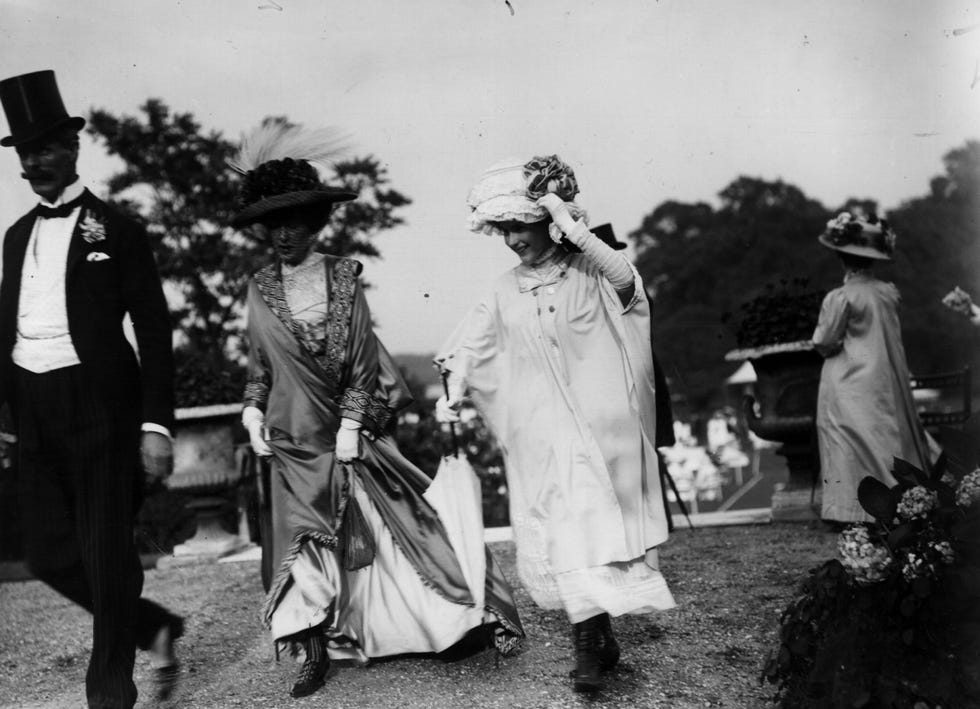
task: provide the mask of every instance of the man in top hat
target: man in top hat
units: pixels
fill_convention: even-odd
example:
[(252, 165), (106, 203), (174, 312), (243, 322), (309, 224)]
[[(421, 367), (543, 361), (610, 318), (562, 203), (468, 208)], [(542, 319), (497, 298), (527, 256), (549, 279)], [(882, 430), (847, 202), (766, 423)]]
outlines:
[[(168, 695), (178, 675), (171, 642), (182, 633), (182, 620), (151, 601), (140, 599), (143, 573), (132, 535), (142, 491), (141, 461), (148, 476), (165, 477), (172, 469), (173, 371), (170, 317), (145, 229), (88, 192), (76, 173), (80, 131), (86, 120), (67, 114), (52, 71), (40, 71), (0, 80), (0, 98), (11, 132), (0, 145), (16, 148), (25, 178), (41, 201), (5, 233), (0, 291), (0, 403), (9, 406), (18, 441), (18, 471), (24, 516), (25, 557), (29, 568), (40, 580), (93, 614), (93, 644), (85, 685), (89, 707), (130, 708), (138, 696), (132, 677), (136, 647), (153, 650), (160, 694)], [(139, 352), (138, 359), (123, 333), (123, 317), (130, 314)]]

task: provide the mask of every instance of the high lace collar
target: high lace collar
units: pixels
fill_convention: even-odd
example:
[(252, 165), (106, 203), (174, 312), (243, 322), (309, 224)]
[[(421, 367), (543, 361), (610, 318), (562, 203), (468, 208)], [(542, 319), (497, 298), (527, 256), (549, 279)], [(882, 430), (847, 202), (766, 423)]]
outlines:
[(285, 279), (293, 278), (299, 274), (321, 264), (325, 258), (324, 253), (313, 251), (306, 259), (296, 266), (290, 266), (285, 263), (281, 263), (280, 266), (282, 277)]
[(515, 271), (520, 292), (527, 292), (539, 287), (555, 284), (559, 281), (567, 270), (567, 261), (570, 254), (554, 245), (532, 266), (521, 264), (516, 267)]

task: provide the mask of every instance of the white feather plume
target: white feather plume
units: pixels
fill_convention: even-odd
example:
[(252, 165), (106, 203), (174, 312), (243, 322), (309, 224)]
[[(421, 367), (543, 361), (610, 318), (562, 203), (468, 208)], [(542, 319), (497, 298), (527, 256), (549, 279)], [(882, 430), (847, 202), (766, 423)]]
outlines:
[(233, 169), (243, 174), (253, 170), (265, 162), (287, 158), (307, 161), (327, 168), (331, 167), (346, 154), (349, 148), (347, 136), (336, 127), (328, 127), (307, 129), (299, 125), (293, 125), (278, 121), (267, 121), (242, 138), (237, 155), (227, 162)]

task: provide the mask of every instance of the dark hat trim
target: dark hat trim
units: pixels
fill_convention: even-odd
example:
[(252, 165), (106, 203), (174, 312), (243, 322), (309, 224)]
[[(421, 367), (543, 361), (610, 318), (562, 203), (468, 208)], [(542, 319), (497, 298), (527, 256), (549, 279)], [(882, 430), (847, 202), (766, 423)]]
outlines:
[(271, 196), (249, 205), (236, 214), (231, 221), (232, 227), (240, 227), (260, 222), (263, 216), (271, 212), (290, 208), (301, 207), (326, 202), (333, 203), (349, 201), (357, 198), (358, 194), (338, 188), (325, 187), (317, 190), (296, 191)]
[(615, 250), (623, 250), (627, 248), (627, 244), (618, 240), (610, 223), (605, 223), (589, 228), (592, 233), (606, 244)]

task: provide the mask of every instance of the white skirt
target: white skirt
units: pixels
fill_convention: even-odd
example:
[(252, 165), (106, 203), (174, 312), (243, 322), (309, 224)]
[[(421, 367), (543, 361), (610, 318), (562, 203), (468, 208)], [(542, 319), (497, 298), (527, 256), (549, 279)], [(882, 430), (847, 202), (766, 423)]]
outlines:
[(354, 571), (344, 569), (340, 550), (331, 551), (315, 543), (304, 544), (291, 569), (292, 580), (272, 615), (271, 632), (277, 641), (325, 623), (330, 658), (364, 663), (370, 658), (407, 653), (426, 653), (443, 651), (461, 639), (470, 630), (493, 619), (483, 608), (451, 602), (428, 586), (398, 547), (380, 515), (356, 478), (353, 492), (370, 529), (376, 546), (376, 556), (370, 566)]
[(603, 565), (555, 573), (551, 571), (547, 553), (547, 543), (542, 525), (515, 519), (513, 524), (517, 553), (517, 570), (521, 581), (537, 605), (548, 610), (563, 609), (573, 624), (605, 612), (614, 617), (625, 614), (641, 614), (670, 609), (676, 605), (665, 579), (659, 569), (658, 551), (654, 548), (647, 550), (644, 556), (624, 562), (613, 562)]

